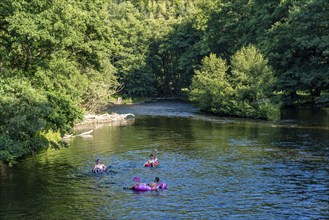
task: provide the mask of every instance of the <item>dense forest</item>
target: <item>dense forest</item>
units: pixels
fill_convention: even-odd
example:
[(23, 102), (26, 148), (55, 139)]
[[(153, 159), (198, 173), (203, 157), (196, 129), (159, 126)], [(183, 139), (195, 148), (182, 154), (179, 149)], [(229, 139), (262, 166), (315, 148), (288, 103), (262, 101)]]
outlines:
[(12, 165), (20, 158), (32, 154), (49, 147), (61, 147), (60, 137), (70, 132), (74, 124), (81, 119), (85, 111), (98, 112), (115, 97), (119, 95), (123, 97), (184, 96), (195, 103), (201, 110), (231, 116), (275, 119), (280, 117), (280, 106), (297, 102), (301, 96), (310, 97), (308, 101), (314, 104), (328, 103), (329, 77), (329, 1), (325, 0), (141, 0), (125, 1), (121, 0), (1, 0), (0, 8), (0, 161)]

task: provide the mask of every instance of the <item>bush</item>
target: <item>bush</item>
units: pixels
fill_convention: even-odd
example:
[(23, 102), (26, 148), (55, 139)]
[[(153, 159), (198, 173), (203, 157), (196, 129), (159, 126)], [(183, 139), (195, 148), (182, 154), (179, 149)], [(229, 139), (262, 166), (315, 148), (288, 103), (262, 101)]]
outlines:
[(0, 160), (5, 162), (11, 165), (15, 163), (17, 159), (27, 155), (32, 155), (37, 152), (50, 146), (58, 147), (60, 136), (71, 130), (73, 123), (82, 116), (81, 112), (77, 106), (66, 96), (56, 93), (51, 93), (39, 90), (33, 88), (27, 79), (4, 79), (0, 81), (0, 133)]
[(189, 99), (197, 103), (198, 107), (202, 110), (227, 115), (245, 117), (272, 119), (278, 119), (280, 116), (280, 108), (279, 104), (275, 104), (271, 99), (273, 92), (273, 86), (275, 82), (275, 77), (267, 61), (259, 51), (253, 46), (247, 46), (235, 53), (230, 60), (231, 65), (229, 69), (225, 61), (211, 54), (203, 59), (200, 69), (196, 70), (192, 80), (192, 84), (189, 91)]

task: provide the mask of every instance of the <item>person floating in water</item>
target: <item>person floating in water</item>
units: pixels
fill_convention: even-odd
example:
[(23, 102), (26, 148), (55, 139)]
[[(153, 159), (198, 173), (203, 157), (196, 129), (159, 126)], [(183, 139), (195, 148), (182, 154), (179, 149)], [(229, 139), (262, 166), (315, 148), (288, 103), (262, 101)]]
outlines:
[(139, 178), (138, 177), (134, 177), (133, 179), (135, 183), (132, 186), (128, 187), (124, 187), (124, 189), (130, 189), (138, 191), (148, 191), (162, 189), (166, 189), (166, 184), (164, 183), (159, 183), (160, 180), (159, 177), (155, 177), (154, 181), (149, 183), (141, 183)]
[(150, 154), (150, 158), (148, 162), (149, 163), (155, 163), (157, 161), (157, 157), (152, 154)]
[(158, 186), (160, 180), (159, 177), (155, 177), (154, 181), (146, 184), (152, 188), (152, 190), (156, 190)]
[(144, 165), (145, 167), (149, 167), (149, 166), (153, 167), (159, 165), (159, 162), (157, 156), (157, 149), (155, 149), (154, 151), (154, 155), (153, 152), (151, 155), (150, 153), (150, 158)]
[(94, 167), (92, 170), (94, 173), (100, 173), (104, 172), (107, 168), (104, 164), (102, 164), (100, 159), (96, 159)]

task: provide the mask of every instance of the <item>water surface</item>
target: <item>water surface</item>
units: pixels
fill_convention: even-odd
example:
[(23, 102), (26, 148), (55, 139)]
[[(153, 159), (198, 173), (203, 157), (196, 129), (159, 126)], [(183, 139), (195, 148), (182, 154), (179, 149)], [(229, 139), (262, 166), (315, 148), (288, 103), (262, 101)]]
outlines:
[[(278, 122), (268, 122), (256, 120), (247, 120), (204, 115), (187, 103), (174, 101), (162, 101), (160, 102), (126, 106), (117, 106), (111, 110), (118, 113), (134, 113), (137, 118), (119, 126), (105, 125), (91, 128), (87, 127), (80, 128), (77, 132), (94, 129), (93, 135), (85, 138), (77, 137), (71, 141), (69, 147), (61, 150), (49, 150), (39, 155), (20, 162), (17, 167), (8, 169), (1, 167), (0, 186), (0, 219), (188, 219), (328, 219), (329, 215), (329, 158), (328, 111), (308, 108), (284, 112), (282, 120)], [(123, 188), (132, 184), (133, 176), (138, 176), (144, 182), (152, 181), (156, 175), (168, 185), (168, 189), (156, 192), (137, 193)], [(96, 157), (110, 166), (109, 172), (104, 175), (94, 175), (90, 171)], [(160, 167), (144, 169), (143, 164), (155, 147), (159, 152)]]

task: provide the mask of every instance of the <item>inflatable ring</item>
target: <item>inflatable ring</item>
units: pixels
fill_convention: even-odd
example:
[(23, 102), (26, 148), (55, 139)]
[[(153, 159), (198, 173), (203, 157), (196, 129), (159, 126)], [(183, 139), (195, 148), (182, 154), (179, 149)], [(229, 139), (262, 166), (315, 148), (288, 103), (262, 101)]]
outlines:
[(159, 161), (157, 161), (153, 163), (146, 162), (144, 165), (144, 167), (155, 167), (159, 165), (160, 164)]
[(92, 169), (92, 172), (95, 173), (101, 174), (105, 172), (106, 172), (106, 168), (104, 169), (98, 168), (96, 169)]
[(155, 188), (157, 189), (154, 189), (146, 184), (147, 183), (140, 183), (133, 187), (133, 190), (138, 191), (149, 191), (161, 189), (165, 189), (167, 188), (167, 184), (162, 182), (163, 183), (159, 183), (157, 187)]

